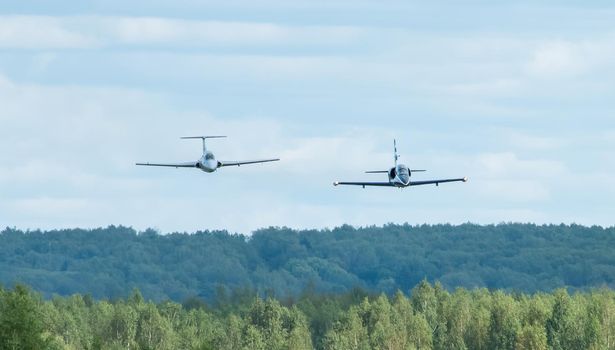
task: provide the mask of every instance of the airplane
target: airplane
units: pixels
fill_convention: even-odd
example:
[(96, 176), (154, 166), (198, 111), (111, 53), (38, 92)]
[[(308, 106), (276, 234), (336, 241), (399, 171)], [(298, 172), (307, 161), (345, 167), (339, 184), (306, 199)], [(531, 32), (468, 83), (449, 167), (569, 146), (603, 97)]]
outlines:
[(397, 153), (396, 140), (394, 140), (394, 158), (395, 166), (388, 170), (374, 171), (366, 171), (366, 173), (374, 174), (375, 173), (386, 173), (388, 177), (388, 182), (334, 182), (334, 186), (343, 185), (355, 185), (364, 187), (369, 186), (393, 187), (402, 188), (413, 186), (433, 184), (437, 186), (441, 183), (454, 182), (468, 182), (468, 177), (449, 179), (445, 179), (421, 181), (411, 181), (411, 174), (414, 172), (423, 172), (427, 170), (412, 170), (403, 164), (398, 164), (399, 155)]
[(151, 166), (185, 168), (197, 168), (205, 172), (210, 173), (215, 172), (218, 168), (230, 166), (239, 166), (249, 164), (261, 163), (279, 161), (279, 158), (271, 159), (252, 160), (240, 161), (223, 161), (217, 160), (212, 152), (207, 149), (205, 141), (207, 139), (220, 138), (224, 138), (227, 136), (187, 136), (180, 139), (202, 139), (203, 147), (203, 154), (198, 160), (190, 162), (174, 163), (135, 163), (139, 166)]

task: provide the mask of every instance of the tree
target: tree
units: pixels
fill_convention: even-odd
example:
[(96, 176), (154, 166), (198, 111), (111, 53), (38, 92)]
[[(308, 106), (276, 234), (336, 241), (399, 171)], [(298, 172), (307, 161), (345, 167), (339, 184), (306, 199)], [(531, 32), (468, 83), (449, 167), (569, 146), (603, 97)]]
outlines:
[(443, 337), (443, 343), (442, 348), (448, 349), (465, 350), (466, 348), (465, 339), (471, 320), (471, 302), (469, 293), (464, 289), (458, 289), (447, 300), (442, 303), (442, 323), (446, 325), (446, 333)]
[(268, 299), (264, 301), (257, 297), (248, 315), (249, 325), (254, 326), (257, 331), (262, 335), (262, 339), (265, 343), (267, 349), (275, 350), (284, 348), (284, 345), (286, 336), (284, 327), (283, 326), (283, 314), (288, 310), (283, 309), (279, 303), (274, 299)]
[(546, 326), (548, 345), (554, 350), (561, 350), (570, 349), (573, 337), (568, 333), (573, 331), (571, 321), (572, 311), (573, 305), (570, 297), (565, 289), (560, 289), (554, 292), (554, 301), (552, 315), (547, 321)]
[(411, 348), (413, 347), (417, 350), (423, 350), (432, 349), (433, 345), (432, 333), (429, 325), (423, 314), (418, 313), (413, 316), (410, 321), (408, 325), (409, 329), (411, 330), (408, 335), (409, 339), (409, 344)]
[(547, 338), (545, 329), (542, 325), (534, 324), (527, 324), (520, 329), (516, 337), (515, 350), (547, 350)]
[(305, 317), (297, 307), (292, 307), (290, 310), (287, 321), (289, 330), (287, 344), (287, 350), (309, 350), (313, 349), (308, 323)]
[(149, 302), (147, 303), (139, 304), (138, 312), (138, 316), (136, 335), (136, 340), (141, 349), (172, 349), (176, 348), (175, 341), (175, 335), (173, 330), (169, 321), (161, 316), (153, 303)]
[(411, 291), (411, 299), (414, 310), (422, 314), (429, 324), (430, 329), (433, 335), (437, 331), (439, 326), (440, 326), (438, 318), (438, 301), (434, 289), (428, 281), (424, 279)]
[(490, 335), (489, 344), (489, 348), (495, 350), (514, 350), (516, 343), (516, 337), (519, 327), (519, 319), (518, 312), (514, 299), (510, 296), (506, 295), (500, 291), (498, 291), (493, 294), (491, 309), (491, 319), (489, 331)]
[(112, 317), (108, 326), (107, 335), (107, 339), (112, 340), (112, 343), (123, 347), (127, 349), (135, 349), (135, 339), (137, 327), (137, 313), (130, 305), (123, 302), (120, 302), (114, 305), (114, 309)]
[(324, 349), (329, 350), (366, 350), (370, 349), (369, 337), (367, 332), (364, 327), (357, 307), (353, 306), (348, 311), (339, 321), (335, 323), (330, 331), (329, 330), (325, 336), (324, 342)]
[(0, 289), (0, 349), (15, 349), (32, 350), (45, 349), (53, 346), (53, 340), (43, 336), (44, 329), (41, 319), (40, 305), (41, 303), (40, 299), (32, 294), (26, 286), (18, 284), (14, 287), (13, 291)]
[(489, 343), (489, 329), (491, 321), (491, 308), (492, 298), (490, 293), (485, 289), (479, 289), (472, 292), (472, 307), (470, 321), (465, 334), (465, 342), (469, 349), (484, 350), (488, 349)]
[(600, 339), (599, 343), (602, 348), (608, 350), (615, 349), (615, 292), (603, 288), (596, 293), (592, 293), (591, 298), (591, 307), (600, 325)]

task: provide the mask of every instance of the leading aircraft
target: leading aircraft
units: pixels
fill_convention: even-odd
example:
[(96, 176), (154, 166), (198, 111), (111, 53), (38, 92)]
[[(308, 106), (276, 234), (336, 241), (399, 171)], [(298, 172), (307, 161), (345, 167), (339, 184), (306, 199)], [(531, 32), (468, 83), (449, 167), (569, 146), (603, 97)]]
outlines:
[(394, 158), (395, 166), (388, 170), (374, 171), (366, 171), (366, 173), (386, 173), (388, 177), (388, 182), (334, 182), (334, 186), (343, 185), (355, 185), (364, 187), (369, 186), (396, 187), (403, 188), (413, 186), (433, 184), (437, 186), (441, 183), (454, 182), (468, 182), (468, 177), (449, 179), (430, 180), (422, 181), (411, 181), (411, 174), (414, 172), (423, 172), (426, 170), (412, 170), (403, 164), (398, 164), (399, 157), (397, 153), (396, 141), (394, 139)]
[(218, 168), (230, 166), (239, 166), (249, 164), (261, 163), (279, 161), (279, 158), (271, 159), (250, 160), (240, 161), (223, 161), (217, 160), (212, 152), (207, 149), (205, 140), (215, 138), (224, 138), (227, 136), (190, 136), (186, 137), (181, 137), (181, 139), (202, 139), (203, 151), (201, 158), (195, 161), (178, 163), (135, 163), (139, 166), (151, 166), (185, 168), (197, 168), (205, 172), (210, 173), (215, 172)]

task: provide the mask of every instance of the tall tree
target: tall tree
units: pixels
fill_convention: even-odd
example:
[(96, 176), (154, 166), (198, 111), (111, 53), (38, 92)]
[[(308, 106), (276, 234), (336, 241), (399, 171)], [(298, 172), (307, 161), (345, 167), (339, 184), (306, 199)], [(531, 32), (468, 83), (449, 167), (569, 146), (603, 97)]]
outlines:
[(493, 294), (491, 309), (491, 319), (489, 331), (490, 335), (489, 344), (489, 348), (495, 350), (514, 350), (516, 343), (516, 337), (519, 327), (519, 316), (515, 301), (511, 296), (507, 295), (500, 291), (498, 291)]
[(113, 313), (110, 321), (108, 325), (108, 329), (106, 335), (108, 339), (112, 340), (112, 344), (118, 345), (127, 349), (136, 349), (136, 344), (135, 339), (137, 328), (138, 313), (130, 306), (132, 305), (123, 302), (119, 302), (113, 306)]
[(31, 293), (29, 289), (23, 285), (16, 285), (12, 291), (0, 289), (0, 349), (15, 349), (32, 350), (45, 349), (54, 345), (52, 340), (43, 336), (44, 328), (41, 321), (40, 302), (40, 298)]
[(366, 350), (370, 349), (369, 337), (367, 331), (363, 325), (363, 321), (359, 313), (358, 307), (353, 306), (343, 316), (339, 321), (335, 323), (325, 336), (323, 349), (330, 350)]

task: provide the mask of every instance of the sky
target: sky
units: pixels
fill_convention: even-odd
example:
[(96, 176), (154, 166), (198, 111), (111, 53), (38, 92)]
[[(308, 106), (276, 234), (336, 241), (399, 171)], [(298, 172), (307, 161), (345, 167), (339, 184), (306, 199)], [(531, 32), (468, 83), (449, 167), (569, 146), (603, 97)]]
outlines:
[[(344, 224), (354, 225), (523, 222), (615, 226), (615, 4), (611, 1), (367, 1), (353, 0), (241, 1), (150, 0), (60, 1), (25, 0), (0, 2), (0, 226), (27, 229), (91, 228), (116, 224), (165, 232), (222, 229), (247, 234), (262, 227), (329, 228)], [(415, 180), (469, 176), (470, 182), (400, 189), (331, 186), (334, 181), (384, 181), (383, 174), (365, 174), (364, 170), (384, 170), (393, 165), (392, 142), (396, 138), (402, 163), (428, 172), (412, 174)], [(220, 170), (212, 175), (189, 169), (136, 167), (136, 161), (184, 162), (198, 159), (202, 150), (198, 140), (179, 140), (182, 135), (228, 135), (207, 144), (219, 159), (236, 160), (280, 156), (281, 162)]]

